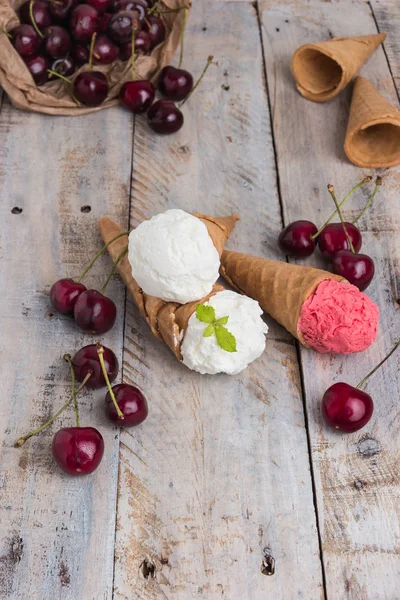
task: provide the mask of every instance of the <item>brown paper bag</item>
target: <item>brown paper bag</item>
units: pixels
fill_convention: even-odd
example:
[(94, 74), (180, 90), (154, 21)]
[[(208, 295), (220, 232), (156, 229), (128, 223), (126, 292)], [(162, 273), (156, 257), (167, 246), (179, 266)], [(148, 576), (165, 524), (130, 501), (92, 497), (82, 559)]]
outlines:
[[(54, 115), (65, 115), (70, 116), (86, 114), (104, 109), (117, 104), (119, 90), (123, 83), (132, 79), (132, 71), (130, 61), (123, 62), (118, 60), (115, 64), (107, 65), (96, 65), (96, 69), (106, 74), (109, 82), (109, 93), (105, 102), (97, 107), (78, 106), (71, 97), (66, 83), (60, 81), (51, 81), (41, 86), (37, 86), (23, 60), (16, 51), (7, 35), (0, 31), (0, 84), (7, 93), (12, 103), (18, 108), (33, 111)], [(151, 55), (138, 57), (136, 61), (137, 79), (150, 79), (154, 81), (161, 69), (170, 62), (173, 55), (179, 44), (184, 20), (184, 10), (161, 15), (167, 30), (165, 41), (152, 50)], [(6, 31), (10, 31), (20, 23), (16, 12), (24, 0), (0, 0), (0, 28)], [(188, 0), (162, 0), (167, 10), (189, 5)], [(83, 66), (72, 75), (72, 80), (87, 67)]]

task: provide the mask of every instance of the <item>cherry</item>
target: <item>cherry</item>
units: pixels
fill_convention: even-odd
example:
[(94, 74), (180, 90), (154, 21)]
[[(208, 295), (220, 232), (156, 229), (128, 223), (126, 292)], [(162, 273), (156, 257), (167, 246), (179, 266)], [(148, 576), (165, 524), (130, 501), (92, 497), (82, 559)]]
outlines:
[[(35, 0), (32, 6), (32, 15), (37, 27), (41, 30), (51, 25), (52, 20), (50, 13), (50, 8), (48, 2), (41, 0)], [(19, 16), (21, 23), (33, 25), (30, 12), (30, 0), (29, 0), (22, 5), (19, 10)]]
[(150, 36), (151, 44), (150, 49), (154, 48), (157, 45), (164, 41), (166, 33), (165, 25), (162, 20), (158, 17), (149, 14), (143, 24), (143, 28)]
[(76, 78), (73, 85), (73, 92), (78, 101), (88, 106), (97, 106), (103, 103), (108, 94), (108, 85), (106, 76), (102, 73), (97, 71), (86, 71), (79, 74)]
[(97, 64), (110, 64), (116, 61), (119, 56), (120, 50), (109, 37), (104, 34), (99, 34), (96, 38), (94, 45), (93, 54), (93, 62)]
[(148, 417), (148, 408), (146, 399), (140, 390), (132, 385), (124, 384), (118, 384), (112, 388), (118, 406), (124, 417), (123, 420), (118, 416), (115, 405), (108, 391), (105, 400), (105, 413), (109, 420), (116, 424), (124, 426), (135, 426), (143, 422)]
[(53, 58), (62, 58), (66, 56), (70, 49), (71, 45), (71, 38), (67, 30), (60, 26), (56, 25), (51, 26), (46, 28), (44, 32), (45, 38), (44, 42), (46, 51), (49, 56)]
[(170, 66), (166, 66), (161, 70), (158, 80), (158, 88), (161, 94), (171, 100), (180, 101), (184, 99), (192, 91), (193, 85), (193, 77), (188, 71)]
[(79, 0), (57, 0), (57, 2), (50, 1), (49, 6), (49, 10), (54, 21), (58, 23), (63, 23), (69, 18), (70, 14), (74, 8), (78, 5)]
[(104, 452), (104, 441), (100, 432), (96, 429), (92, 427), (70, 427), (60, 429), (54, 436), (52, 444), (52, 453), (55, 460), (62, 470), (71, 475), (84, 475), (92, 473), (99, 465), (102, 459)]
[(365, 426), (372, 416), (374, 407), (372, 397), (364, 392), (346, 383), (340, 382), (333, 385), (325, 392), (322, 402), (322, 411), (324, 419), (329, 426), (333, 428), (341, 431), (350, 433), (358, 430)]
[(37, 85), (41, 85), (45, 84), (48, 80), (48, 71), (49, 67), (48, 60), (44, 55), (40, 54), (36, 54), (25, 58), (24, 61), (28, 68), (34, 80)]
[(143, 8), (147, 10), (150, 6), (149, 2), (146, 1), (148, 0), (114, 0), (113, 5), (114, 12), (117, 12), (126, 10), (130, 10), (134, 9), (137, 5), (141, 5)]
[(106, 12), (105, 13), (101, 13), (99, 16), (99, 20), (98, 31), (104, 33), (106, 33), (108, 28), (109, 23), (113, 15), (113, 14)]
[(375, 268), (373, 260), (368, 255), (362, 254), (355, 254), (347, 250), (343, 250), (336, 253), (333, 257), (331, 263), (331, 268), (332, 272), (345, 278), (352, 284), (356, 286), (361, 291), (365, 290), (371, 282), (374, 276)]
[(112, 300), (96, 290), (91, 289), (82, 292), (76, 302), (74, 309), (74, 318), (78, 327), (87, 332), (93, 334), (103, 334), (110, 330), (114, 325), (116, 318), (116, 306)]
[[(350, 250), (349, 242), (343, 228), (342, 223), (329, 223), (323, 230), (318, 237), (318, 245), (322, 254), (327, 257), (333, 257), (334, 254), (342, 250)], [(355, 251), (357, 252), (361, 249), (362, 241), (361, 233), (357, 227), (351, 223), (347, 222), (344, 222)]]
[(95, 32), (97, 32), (99, 23), (99, 14), (97, 10), (88, 4), (79, 4), (72, 12), (70, 20), (70, 31), (75, 40), (80, 41), (89, 41)]
[[(146, 54), (150, 49), (150, 37), (148, 33), (142, 30), (135, 37), (135, 52), (138, 54)], [(132, 53), (132, 40), (121, 45), (121, 54), (120, 56), (122, 60), (130, 60)]]
[(311, 239), (318, 231), (314, 223), (306, 220), (299, 220), (291, 223), (282, 230), (278, 238), (278, 242), (279, 246), (284, 253), (289, 256), (293, 256), (301, 258), (307, 257), (313, 254), (316, 246), (316, 239)]
[(155, 90), (151, 82), (146, 80), (138, 80), (136, 81), (130, 81), (125, 83), (121, 88), (119, 96), (122, 103), (125, 107), (133, 112), (133, 113), (138, 114), (146, 112), (150, 107), (154, 99), (155, 94)]
[(12, 32), (12, 43), (19, 54), (23, 57), (30, 56), (37, 53), (42, 43), (42, 39), (31, 25), (23, 24), (16, 27)]
[(51, 70), (56, 72), (65, 77), (68, 77), (74, 73), (76, 68), (75, 62), (72, 56), (65, 56), (67, 57), (56, 59), (51, 66)]
[(177, 132), (183, 126), (184, 120), (183, 114), (173, 102), (169, 100), (158, 100), (152, 105), (147, 114), (149, 127), (155, 132), (161, 134), (171, 134)]
[(50, 297), (51, 303), (55, 310), (61, 314), (73, 314), (75, 304), (78, 298), (87, 288), (82, 284), (68, 278), (57, 280), (52, 286), (50, 292)]
[[(106, 386), (106, 381), (104, 377), (98, 353), (98, 344), (92, 344), (81, 348), (72, 359), (72, 365), (77, 382), (82, 382), (89, 372), (91, 375), (86, 384), (86, 387), (93, 389), (101, 388)], [(111, 349), (103, 346), (104, 351), (103, 356), (107, 374), (110, 382), (114, 381), (117, 376), (119, 368), (117, 357)]]
[(122, 11), (115, 14), (111, 19), (109, 23), (108, 30), (109, 35), (116, 43), (121, 44), (125, 43), (130, 41), (132, 37), (133, 25), (138, 20), (137, 12), (133, 11)]
[(86, 3), (94, 8), (100, 13), (106, 12), (110, 7), (113, 1), (114, 0), (86, 0)]
[(72, 51), (72, 55), (77, 63), (80, 64), (84, 64), (88, 63), (89, 59), (89, 47), (82, 43), (77, 43), (73, 46)]

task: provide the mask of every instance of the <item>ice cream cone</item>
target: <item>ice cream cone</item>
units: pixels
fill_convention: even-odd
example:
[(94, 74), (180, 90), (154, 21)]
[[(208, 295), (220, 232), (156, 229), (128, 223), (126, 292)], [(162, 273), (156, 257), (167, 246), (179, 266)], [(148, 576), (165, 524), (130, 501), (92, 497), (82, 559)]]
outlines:
[(322, 102), (332, 99), (342, 91), (356, 74), (372, 53), (386, 38), (385, 32), (380, 34), (346, 38), (336, 38), (326, 41), (303, 45), (296, 50), (292, 59), (292, 71), (297, 83), (297, 88), (304, 97), (315, 102)]
[(390, 167), (400, 163), (400, 112), (384, 98), (368, 80), (360, 76), (355, 81), (349, 119), (344, 148), (349, 160), (358, 166), (371, 168)]
[[(195, 312), (197, 304), (205, 302), (214, 294), (224, 289), (221, 285), (215, 284), (211, 293), (205, 298), (182, 305), (170, 302), (166, 302), (158, 298), (145, 294), (132, 276), (132, 269), (126, 254), (118, 264), (118, 271), (130, 292), (135, 303), (142, 317), (146, 319), (154, 335), (168, 346), (179, 360), (182, 360), (180, 349), (182, 340), (182, 332), (186, 329), (189, 318)], [(204, 215), (198, 216), (206, 225), (217, 250), (222, 253), (223, 245), (228, 238), (238, 218), (234, 216), (220, 219)], [(98, 225), (104, 242), (108, 242), (123, 232), (122, 228), (107, 217), (100, 220)], [(107, 248), (114, 262), (127, 245), (127, 237), (123, 236), (115, 241)]]
[(297, 329), (302, 306), (305, 301), (316, 289), (319, 283), (327, 279), (332, 279), (343, 282), (343, 278), (328, 272), (311, 267), (293, 265), (283, 261), (271, 260), (231, 251), (224, 251), (221, 258), (221, 274), (234, 289), (258, 301), (262, 309), (282, 325), (303, 344), (306, 345), (303, 334)]

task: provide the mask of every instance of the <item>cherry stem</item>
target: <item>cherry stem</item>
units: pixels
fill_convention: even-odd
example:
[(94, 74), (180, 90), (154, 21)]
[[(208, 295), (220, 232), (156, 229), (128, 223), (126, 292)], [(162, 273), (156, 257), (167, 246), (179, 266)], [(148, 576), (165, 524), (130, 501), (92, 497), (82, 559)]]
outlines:
[(209, 56), (207, 60), (206, 66), (204, 67), (203, 71), (200, 76), (196, 83), (189, 94), (188, 95), (181, 103), (177, 108), (181, 108), (185, 103), (188, 100), (199, 85), (210, 65), (214, 57), (213, 56)]
[(48, 69), (48, 73), (59, 78), (63, 80), (71, 85), (72, 83), (70, 79), (64, 76), (57, 72), (50, 69)]
[(398, 340), (394, 347), (392, 349), (385, 358), (366, 375), (359, 383), (356, 387), (357, 389), (361, 389), (361, 388), (370, 377), (371, 376), (388, 360), (398, 347), (400, 344), (400, 340)]
[[(33, 431), (26, 435), (19, 438), (15, 445), (16, 447), (20, 447), (30, 438), (42, 432), (46, 428), (52, 424), (71, 403), (73, 400), (73, 396), (63, 405), (59, 411), (52, 416), (48, 421)], [(76, 394), (78, 394), (86, 384), (90, 377), (93, 375), (91, 371), (87, 373), (87, 374), (81, 384), (76, 390)]]
[(8, 32), (2, 28), (0, 28), (0, 32), (4, 33), (9, 39), (12, 39), (13, 36)]
[(375, 188), (371, 196), (365, 206), (359, 214), (352, 222), (352, 224), (355, 224), (363, 215), (369, 207), (374, 199), (377, 192), (379, 188), (382, 184), (382, 178), (378, 175), (375, 182)]
[(73, 400), (76, 419), (76, 427), (80, 427), (79, 409), (77, 400), (76, 385), (75, 373), (73, 368), (71, 356), (69, 354), (65, 354), (63, 358), (67, 361), (70, 367), (71, 374), (72, 392), (72, 396)]
[(106, 382), (108, 390), (117, 412), (118, 417), (123, 420), (124, 416), (119, 407), (110, 383), (105, 364), (104, 359), (104, 349), (99, 343), (97, 350), (104, 378)]
[(106, 288), (111, 278), (115, 272), (119, 263), (124, 257), (127, 254), (128, 250), (128, 246), (126, 246), (121, 252), (116, 259), (113, 264), (113, 266), (103, 286), (100, 291), (100, 293), (104, 294)]
[(35, 0), (30, 0), (29, 9), (29, 13), (32, 24), (35, 30), (41, 39), (42, 39), (45, 37), (38, 27), (33, 14), (33, 7)]
[(338, 203), (335, 195), (334, 188), (332, 184), (328, 184), (328, 191), (330, 194), (334, 202), (344, 231), (351, 251), (354, 255), (355, 254), (355, 250), (350, 237), (346, 228), (342, 214)]
[(181, 40), (180, 55), (178, 67), (180, 69), (183, 61), (184, 43), (185, 32), (187, 20), (187, 10), (188, 9), (184, 8), (183, 21), (182, 31), (181, 36)]
[(115, 241), (121, 237), (129, 235), (130, 231), (128, 231), (119, 234), (113, 238), (102, 247), (100, 251), (99, 250), (76, 281), (78, 283), (80, 283), (85, 276), (92, 267), (99, 257), (106, 251), (110, 244), (111, 244)]
[(98, 33), (94, 32), (91, 39), (90, 48), (89, 58), (88, 69), (90, 72), (93, 68), (93, 60), (94, 46), (97, 35), (97, 34)]
[[(367, 176), (350, 190), (343, 200), (338, 204), (340, 208), (356, 190), (364, 184), (369, 182), (373, 179), (371, 176)], [(314, 234), (311, 237), (312, 240), (316, 239), (321, 233), (325, 228), (337, 214), (337, 210), (335, 210), (330, 216), (320, 229)]]

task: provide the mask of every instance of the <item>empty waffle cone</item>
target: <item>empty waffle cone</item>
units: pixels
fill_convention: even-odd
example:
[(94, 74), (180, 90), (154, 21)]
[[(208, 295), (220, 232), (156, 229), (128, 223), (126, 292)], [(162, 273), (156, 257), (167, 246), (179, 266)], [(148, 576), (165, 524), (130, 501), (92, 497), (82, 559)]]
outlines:
[[(159, 298), (147, 295), (141, 289), (133, 277), (127, 254), (119, 262), (117, 268), (135, 303), (142, 317), (146, 319), (154, 335), (168, 346), (179, 360), (182, 360), (181, 351), (182, 333), (187, 327), (189, 318), (195, 312), (197, 304), (206, 302), (210, 297), (225, 288), (215, 283), (212, 292), (203, 299), (182, 305), (177, 303), (167, 302)], [(217, 218), (196, 214), (206, 225), (213, 242), (221, 255), (224, 246), (239, 217), (235, 216), (224, 218)], [(123, 232), (122, 228), (107, 217), (100, 220), (98, 225), (104, 242), (107, 243)], [(108, 250), (114, 262), (127, 246), (127, 237), (123, 236), (111, 243)]]
[(304, 97), (315, 102), (322, 102), (332, 99), (344, 89), (373, 52), (387, 38), (385, 33), (347, 38), (334, 38), (328, 41), (314, 43), (301, 46), (295, 52), (292, 59), (292, 71), (297, 83), (297, 88)]
[(320, 282), (329, 279), (343, 282), (347, 280), (334, 274), (313, 267), (293, 265), (283, 261), (271, 260), (231, 251), (224, 251), (221, 258), (221, 274), (231, 286), (241, 293), (251, 297), (258, 302), (264, 311), (270, 315), (284, 327), (303, 344), (307, 345), (302, 334), (298, 329), (298, 323), (303, 303), (316, 289)]
[(358, 166), (371, 168), (390, 167), (400, 163), (400, 112), (384, 98), (368, 80), (360, 76), (355, 81), (345, 142), (344, 149), (346, 154), (350, 161)]

